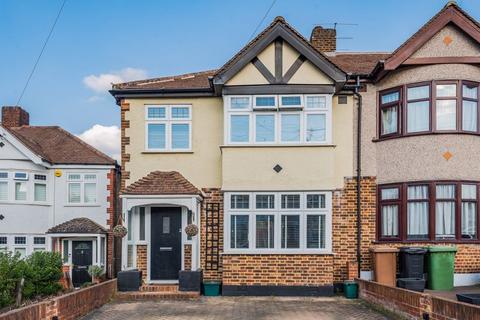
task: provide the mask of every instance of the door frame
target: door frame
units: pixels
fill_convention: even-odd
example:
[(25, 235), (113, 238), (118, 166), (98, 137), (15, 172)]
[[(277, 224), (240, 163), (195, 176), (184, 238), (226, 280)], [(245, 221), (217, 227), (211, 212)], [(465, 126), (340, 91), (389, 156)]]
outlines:
[(184, 230), (186, 226), (187, 222), (187, 214), (188, 210), (185, 206), (169, 205), (152, 205), (148, 206), (145, 206), (145, 237), (147, 244), (147, 275), (146, 282), (153, 284), (178, 284), (178, 279), (166, 280), (152, 280), (151, 277), (151, 212), (151, 207), (172, 208), (181, 208), (181, 230), (182, 228), (181, 237), (181, 269), (179, 270), (184, 270), (184, 248), (185, 244), (193, 244), (193, 240), (188, 240)]
[(73, 260), (73, 242), (91, 242), (92, 246), (92, 265), (96, 265), (96, 255), (97, 257), (96, 250), (96, 238), (71, 238), (69, 239), (63, 239), (62, 242), (62, 246), (63, 244), (63, 240), (68, 240), (69, 246), (68, 250), (69, 252), (69, 258), (68, 262), (70, 266), (69, 270), (70, 276), (73, 285), (73, 267), (74, 269)]

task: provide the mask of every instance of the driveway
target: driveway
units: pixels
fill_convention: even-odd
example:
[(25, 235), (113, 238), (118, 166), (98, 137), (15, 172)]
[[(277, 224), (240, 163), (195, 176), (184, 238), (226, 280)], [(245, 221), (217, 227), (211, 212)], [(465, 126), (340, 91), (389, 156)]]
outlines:
[(197, 300), (181, 301), (152, 301), (112, 303), (106, 305), (84, 317), (83, 319), (163, 319), (167, 320), (190, 319), (206, 319), (210, 320), (223, 319), (233, 320), (274, 319), (296, 320), (315, 319), (335, 319), (344, 320), (355, 319), (372, 320), (388, 318), (370, 309), (359, 300), (347, 300), (343, 298), (297, 298), (275, 297), (203, 297)]

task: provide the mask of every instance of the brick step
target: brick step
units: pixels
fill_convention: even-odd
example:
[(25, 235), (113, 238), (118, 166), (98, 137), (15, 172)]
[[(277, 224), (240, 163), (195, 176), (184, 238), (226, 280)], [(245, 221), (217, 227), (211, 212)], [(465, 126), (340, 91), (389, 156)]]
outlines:
[(154, 284), (152, 285), (142, 285), (140, 289), (141, 292), (178, 292), (178, 285), (174, 284)]
[(120, 302), (137, 301), (144, 301), (167, 300), (182, 300), (197, 299), (201, 296), (199, 292), (179, 292), (181, 291), (173, 292), (142, 292), (117, 292), (115, 296), (115, 300)]

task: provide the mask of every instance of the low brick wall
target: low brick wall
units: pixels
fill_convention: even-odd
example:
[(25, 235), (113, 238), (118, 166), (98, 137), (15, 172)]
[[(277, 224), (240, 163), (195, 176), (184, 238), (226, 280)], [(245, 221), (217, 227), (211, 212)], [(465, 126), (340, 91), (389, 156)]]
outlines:
[(117, 280), (113, 279), (87, 288), (82, 289), (38, 303), (11, 311), (0, 315), (0, 320), (49, 320), (56, 316), (60, 320), (66, 320), (75, 319), (86, 314), (108, 302), (115, 295), (117, 288)]
[(356, 279), (359, 284), (359, 297), (369, 303), (378, 307), (400, 315), (408, 319), (424, 319), (427, 314), (429, 320), (451, 320), (455, 319), (470, 320), (480, 320), (480, 307), (474, 305), (432, 296), (426, 293), (421, 293), (394, 287), (386, 286), (375, 282)]

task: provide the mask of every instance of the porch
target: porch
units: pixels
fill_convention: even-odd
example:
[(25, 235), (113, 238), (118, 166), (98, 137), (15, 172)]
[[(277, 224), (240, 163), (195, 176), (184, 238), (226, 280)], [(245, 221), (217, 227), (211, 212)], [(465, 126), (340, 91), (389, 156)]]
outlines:
[(52, 251), (61, 253), (63, 262), (63, 270), (68, 276), (64, 284), (67, 288), (71, 285), (76, 288), (80, 287), (85, 283), (93, 282), (91, 277), (88, 272), (89, 267), (93, 265), (100, 266), (106, 274), (107, 272), (107, 240), (108, 233), (106, 229), (91, 220), (87, 218), (76, 218), (55, 226), (47, 231), (48, 238), (48, 242), (51, 247)]
[(200, 235), (190, 236), (186, 234), (185, 229), (188, 225), (200, 226), (200, 204), (202, 199), (201, 192), (192, 185), (177, 172), (153, 172), (146, 177), (129, 186), (121, 195), (122, 203), (122, 217), (128, 231), (126, 236), (122, 240), (122, 270), (139, 269), (142, 273), (143, 285), (178, 284), (179, 270), (196, 270), (200, 268)]

